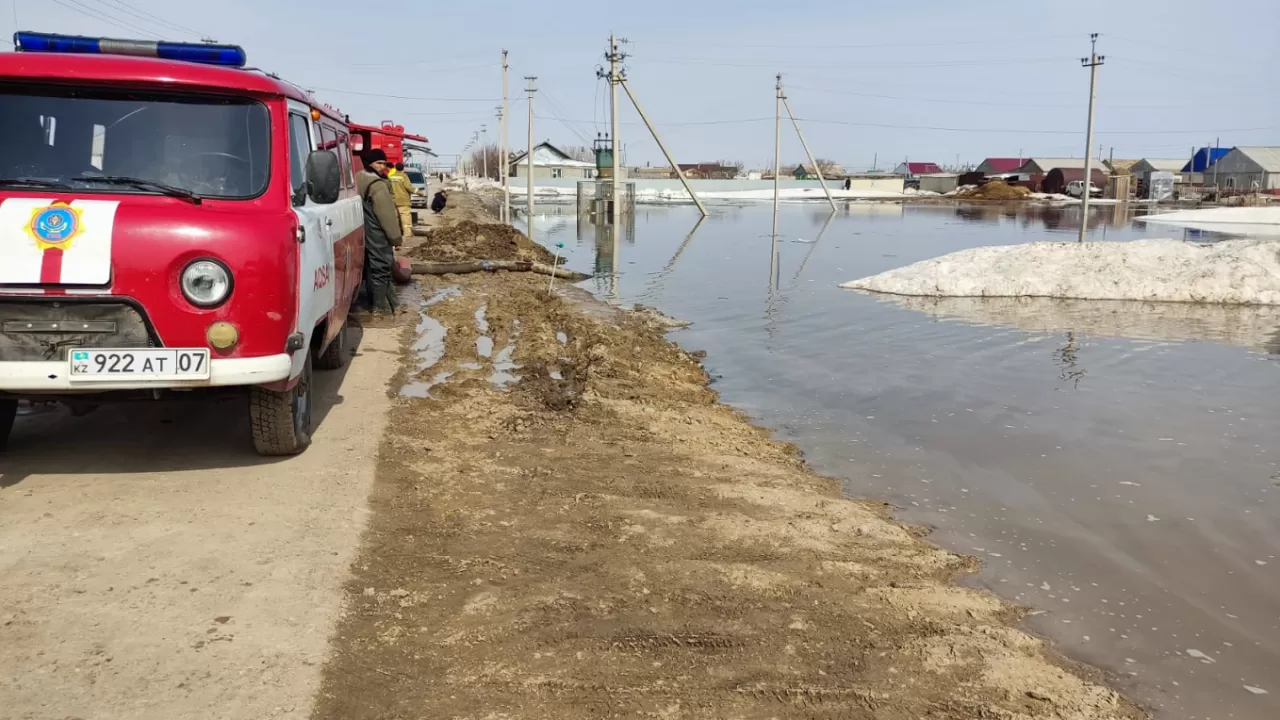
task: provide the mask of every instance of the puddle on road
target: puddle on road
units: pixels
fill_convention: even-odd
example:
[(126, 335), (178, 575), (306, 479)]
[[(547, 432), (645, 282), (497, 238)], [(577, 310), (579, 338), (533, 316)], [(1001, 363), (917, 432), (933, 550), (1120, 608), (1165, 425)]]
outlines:
[(490, 327), (486, 317), (487, 305), (482, 305), (475, 312), (476, 327), (480, 335), (476, 340), (476, 351), (479, 356), (483, 358), (488, 358), (492, 356), (494, 345), (493, 339), (488, 334)]
[(419, 313), (419, 321), (415, 328), (416, 337), (410, 349), (418, 357), (411, 378), (399, 391), (400, 396), (422, 398), (429, 397), (428, 390), (444, 380), (438, 377), (434, 380), (426, 382), (415, 379), (435, 365), (445, 356), (447, 329), (428, 313), (428, 308), (447, 299), (461, 295), (461, 289), (453, 287), (440, 290), (430, 298), (422, 301)]
[(510, 385), (518, 382), (521, 378), (513, 372), (521, 367), (513, 361), (516, 344), (521, 333), (521, 327), (519, 319), (513, 319), (513, 327), (508, 344), (497, 353), (493, 360), (493, 372), (489, 378), (490, 384), (497, 389), (505, 389)]

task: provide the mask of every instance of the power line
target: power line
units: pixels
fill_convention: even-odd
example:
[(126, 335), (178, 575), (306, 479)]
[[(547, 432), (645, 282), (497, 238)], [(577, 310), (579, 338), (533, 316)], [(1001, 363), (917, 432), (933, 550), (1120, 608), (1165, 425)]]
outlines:
[[(865, 127), (869, 127), (958, 132), (1012, 134), (1080, 135), (1083, 131), (1073, 130), (1005, 129), (959, 128), (935, 126), (920, 126), (896, 124), (868, 123), (851, 121), (798, 118), (805, 122)], [(1207, 135), (1217, 133), (1252, 132), (1273, 130), (1275, 127), (1256, 127), (1250, 128), (1200, 130), (1155, 130), (1113, 131), (1098, 131), (1097, 135)]]
[(120, 0), (111, 0), (111, 6), (104, 0), (94, 0), (107, 8), (118, 8), (127, 14), (144, 22), (148, 22), (175, 31), (204, 38), (204, 34), (190, 28), (170, 22), (155, 14), (142, 10)]
[(564, 108), (549, 92), (545, 86), (541, 89), (544, 97), (550, 106), (550, 109), (553, 115), (558, 121), (581, 139), (586, 145), (590, 146), (592, 142), (589, 133), (585, 134), (571, 124), (571, 121), (564, 119), (563, 115), (568, 115)]
[[(933, 43), (907, 43), (895, 42), (891, 43), (819, 44), (728, 44), (705, 43), (700, 37), (696, 44), (708, 47), (763, 48), (812, 50), (819, 49), (863, 49), (945, 47), (981, 45), (990, 46), (991, 40), (948, 41)], [(1065, 40), (1075, 40), (1077, 36), (1057, 36), (1043, 37), (1038, 36), (1021, 41), (1041, 45), (1044, 41)], [(655, 42), (641, 41), (638, 45), (652, 45), (662, 47), (688, 47), (688, 42)], [(1002, 45), (1018, 44), (1018, 40), (1002, 41)]]
[(85, 5), (77, 0), (51, 0), (56, 4), (64, 8), (102, 22), (107, 23), (118, 28), (142, 33), (157, 38), (161, 37), (158, 34)]
[(975, 60), (971, 61), (945, 61), (910, 63), (898, 63), (873, 65), (861, 64), (845, 66), (836, 66), (831, 63), (815, 64), (797, 64), (784, 62), (756, 61), (725, 62), (692, 58), (648, 59), (648, 63), (705, 66), (786, 69), (814, 69), (837, 70), (844, 72), (867, 69), (953, 68), (960, 67), (1020, 65), (1054, 63), (1064, 63), (1077, 58), (1056, 57), (1050, 58), (1036, 58)]
[[(788, 85), (789, 89), (848, 96), (948, 104), (1018, 108), (1059, 108), (1074, 109), (1078, 108), (1078, 104), (1069, 104), (1065, 103), (1055, 104), (1045, 103), (1037, 104), (1015, 103), (1006, 103), (972, 100), (959, 100), (866, 93), (825, 89), (792, 85)], [(1188, 106), (1158, 105), (1117, 105), (1108, 103), (1106, 108), (1125, 109), (1184, 109)]]
[[(743, 124), (762, 122), (773, 122), (774, 118), (749, 118), (745, 119), (704, 121), (680, 122), (667, 122), (661, 123), (662, 127), (681, 126), (718, 125)], [(620, 121), (620, 124), (631, 125), (643, 125), (643, 122), (627, 121)], [(562, 119), (554, 116), (550, 117), (534, 116), (540, 119)], [(584, 124), (588, 121), (583, 120), (563, 121), (566, 122), (575, 122)]]
[(330, 88), (311, 86), (312, 90), (342, 94), (370, 97), (404, 100), (440, 102), (478, 102), (489, 103), (500, 101), (502, 98), (450, 98), (407, 96)]

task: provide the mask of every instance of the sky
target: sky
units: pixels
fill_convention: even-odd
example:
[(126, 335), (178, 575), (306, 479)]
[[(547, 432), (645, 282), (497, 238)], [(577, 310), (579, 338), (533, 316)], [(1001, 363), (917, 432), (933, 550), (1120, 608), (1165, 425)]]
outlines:
[[(339, 0), (0, 0), (0, 38), (14, 28), (96, 36), (198, 40), (202, 35), (245, 47), (250, 65), (278, 73), (365, 124), (390, 119), (423, 136), (443, 159), (460, 151), (485, 124), (490, 143), (498, 140), (495, 106), (502, 104), (501, 49), (510, 51), (511, 148), (527, 146), (526, 75), (536, 75), (534, 142), (584, 146), (608, 127), (608, 84), (596, 78), (611, 32), (623, 38), (629, 84), (678, 162), (742, 161), (749, 169), (773, 166), (776, 73), (782, 73), (785, 92), (813, 153), (855, 170), (891, 168), (904, 160), (976, 164), (986, 157), (1083, 156), (1088, 102), (1090, 33), (1100, 34), (1094, 151), (1119, 158), (1186, 157), (1192, 146), (1280, 145), (1280, 95), (1274, 73), (1280, 65), (1280, 1), (1238, 0), (1219, 6), (1196, 0), (951, 1), (855, 2), (848, 0), (650, 0), (638, 3), (507, 0), (444, 2), (355, 3)], [(620, 137), (628, 164), (664, 164), (663, 155), (622, 94)], [(795, 132), (784, 118), (781, 153), (784, 165), (805, 159)]]

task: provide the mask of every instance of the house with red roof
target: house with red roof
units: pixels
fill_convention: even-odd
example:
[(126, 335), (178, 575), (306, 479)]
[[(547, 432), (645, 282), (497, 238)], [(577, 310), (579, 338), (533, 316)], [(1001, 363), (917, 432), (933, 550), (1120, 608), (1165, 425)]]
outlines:
[(921, 175), (938, 174), (945, 172), (936, 163), (928, 162), (912, 162), (908, 161), (900, 164), (894, 169), (893, 174), (900, 175), (909, 178), (914, 178)]
[(1025, 159), (1021, 158), (1001, 158), (993, 157), (986, 159), (974, 169), (974, 172), (979, 172), (986, 176), (1000, 175), (1014, 173), (1025, 163)]

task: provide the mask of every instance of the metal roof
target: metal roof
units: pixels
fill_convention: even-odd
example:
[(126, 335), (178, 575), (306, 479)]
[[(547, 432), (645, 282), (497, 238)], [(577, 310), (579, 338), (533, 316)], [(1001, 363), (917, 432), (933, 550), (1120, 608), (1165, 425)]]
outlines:
[(1177, 173), (1182, 172), (1182, 168), (1186, 165), (1186, 160), (1178, 158), (1142, 158), (1138, 163), (1144, 163), (1156, 171), (1160, 171)]
[(1268, 147), (1257, 146), (1253, 147), (1237, 147), (1234, 149), (1245, 155), (1260, 166), (1266, 172), (1280, 172), (1280, 147), (1272, 146)]
[(1024, 164), (1024, 159), (1020, 158), (1009, 158), (991, 157), (985, 159), (978, 167), (986, 166), (991, 172), (998, 173), (1009, 173), (1015, 171)]
[[(1024, 165), (1034, 163), (1046, 172), (1054, 168), (1073, 169), (1084, 169), (1085, 158), (1078, 157), (1074, 158), (1063, 158), (1033, 157), (1027, 159)], [(1098, 168), (1102, 163), (1093, 160), (1092, 165)]]

